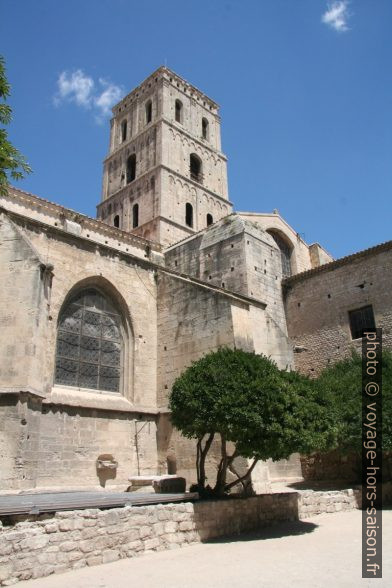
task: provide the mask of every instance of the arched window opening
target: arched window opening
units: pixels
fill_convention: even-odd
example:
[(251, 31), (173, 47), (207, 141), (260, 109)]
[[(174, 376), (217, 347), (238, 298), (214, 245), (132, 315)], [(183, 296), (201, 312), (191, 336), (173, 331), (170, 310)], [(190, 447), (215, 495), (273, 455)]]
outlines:
[(150, 100), (148, 100), (145, 106), (146, 118), (146, 124), (150, 123), (152, 120), (152, 101)]
[(96, 289), (90, 288), (78, 293), (69, 300), (61, 311), (58, 324), (56, 358), (55, 383), (70, 386), (106, 391), (120, 392), (120, 370), (123, 345), (120, 316), (109, 299)]
[(139, 206), (136, 202), (133, 207), (132, 210), (133, 228), (134, 228), (138, 227), (139, 223)]
[(182, 112), (183, 106), (181, 101), (177, 99), (175, 102), (175, 118), (176, 122), (182, 123)]
[(209, 123), (207, 119), (206, 118), (202, 118), (202, 138), (206, 140), (208, 140), (209, 136)]
[(119, 228), (120, 226), (120, 219), (119, 215), (116, 215), (113, 220), (113, 223), (114, 227)]
[(202, 162), (200, 158), (195, 154), (191, 154), (190, 157), (190, 178), (200, 183), (202, 183)]
[(207, 215), (207, 227), (213, 224), (214, 220), (213, 222), (213, 217), (209, 212)]
[(282, 238), (277, 232), (273, 231), (267, 231), (272, 237), (276, 243), (280, 250), (281, 258), (282, 270), (282, 274), (283, 278), (289, 277), (292, 275), (291, 264), (291, 259), (292, 249), (285, 239)]
[(123, 120), (121, 124), (121, 136), (122, 142), (126, 141), (127, 137), (127, 120)]
[(127, 183), (129, 183), (135, 180), (136, 174), (136, 156), (137, 155), (133, 154), (128, 157), (127, 162)]
[(189, 227), (193, 227), (193, 207), (190, 203), (186, 203), (185, 218), (186, 225)]

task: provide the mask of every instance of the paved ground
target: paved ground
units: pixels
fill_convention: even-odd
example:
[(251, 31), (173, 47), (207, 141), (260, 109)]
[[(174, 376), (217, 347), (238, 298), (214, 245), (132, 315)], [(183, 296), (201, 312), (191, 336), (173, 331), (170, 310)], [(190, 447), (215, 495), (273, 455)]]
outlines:
[(258, 534), (250, 534), (169, 551), (148, 554), (144, 556), (90, 568), (85, 568), (63, 574), (17, 584), (18, 588), (127, 588), (134, 586), (141, 588), (349, 588), (366, 587), (375, 588), (392, 586), (392, 509), (383, 512), (383, 559), (384, 571), (382, 580), (361, 580), (361, 511), (355, 511), (317, 516), (304, 522), (279, 524)]

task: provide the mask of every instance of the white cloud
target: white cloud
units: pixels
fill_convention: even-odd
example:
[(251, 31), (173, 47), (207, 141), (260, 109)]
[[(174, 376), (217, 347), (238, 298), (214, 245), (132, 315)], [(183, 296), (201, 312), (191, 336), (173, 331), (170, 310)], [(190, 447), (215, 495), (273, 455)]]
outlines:
[(100, 85), (104, 88), (102, 92), (98, 95), (94, 97), (94, 103), (95, 107), (99, 110), (102, 116), (110, 116), (112, 106), (120, 100), (122, 93), (122, 91), (120, 87), (101, 78), (99, 80)]
[(326, 24), (335, 30), (339, 32), (344, 32), (349, 30), (348, 24), (348, 20), (351, 16), (348, 9), (349, 4), (349, 0), (340, 0), (329, 3), (326, 11), (322, 17), (322, 22)]
[(59, 106), (64, 102), (73, 102), (77, 105), (94, 111), (96, 121), (100, 123), (106, 117), (111, 116), (111, 107), (120, 100), (122, 93), (122, 89), (118, 86), (102, 78), (98, 79), (98, 86), (90, 76), (84, 74), (83, 70), (79, 69), (72, 72), (63, 71), (59, 76), (57, 83), (57, 91), (53, 98), (55, 106)]
[(65, 71), (61, 73), (57, 81), (58, 91), (55, 97), (56, 104), (60, 104), (63, 100), (74, 101), (77, 105), (88, 107), (91, 105), (92, 93), (94, 89), (94, 82), (92, 78), (84, 75), (83, 71), (79, 69), (69, 74)]

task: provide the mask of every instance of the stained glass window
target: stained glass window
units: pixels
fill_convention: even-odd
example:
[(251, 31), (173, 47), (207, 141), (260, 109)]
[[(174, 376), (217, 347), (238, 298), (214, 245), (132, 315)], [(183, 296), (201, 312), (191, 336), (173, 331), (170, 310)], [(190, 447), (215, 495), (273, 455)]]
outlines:
[(95, 289), (88, 289), (81, 292), (72, 298), (61, 312), (58, 326), (56, 360), (55, 383), (60, 384), (106, 391), (119, 392), (120, 384), (120, 372), (122, 341), (120, 325), (120, 316), (108, 299)]

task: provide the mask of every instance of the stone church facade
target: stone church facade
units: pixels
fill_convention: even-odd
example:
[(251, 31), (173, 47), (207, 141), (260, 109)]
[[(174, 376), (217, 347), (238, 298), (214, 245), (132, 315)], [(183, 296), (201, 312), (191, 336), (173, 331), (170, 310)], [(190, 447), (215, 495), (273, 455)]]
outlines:
[[(281, 367), (313, 374), (359, 345), (358, 331), (363, 325), (383, 327), (384, 345), (391, 346), (392, 241), (336, 261), (318, 243), (309, 245), (276, 212), (270, 213), (234, 212), (228, 197), (226, 158), (221, 150), (219, 108), (215, 102), (167, 68), (161, 67), (113, 108), (109, 153), (104, 162), (102, 199), (97, 208), (96, 220), (12, 187), (0, 200), (0, 268), (2, 289), (0, 319), (0, 491), (40, 488), (127, 487), (129, 476), (177, 473), (194, 482), (195, 444), (171, 428), (168, 399), (173, 381), (191, 362), (224, 344), (268, 355)], [(255, 475), (255, 487), (270, 479), (293, 478), (301, 476), (298, 455), (285, 462), (261, 464)], [(100, 467), (111, 462), (117, 467)]]

